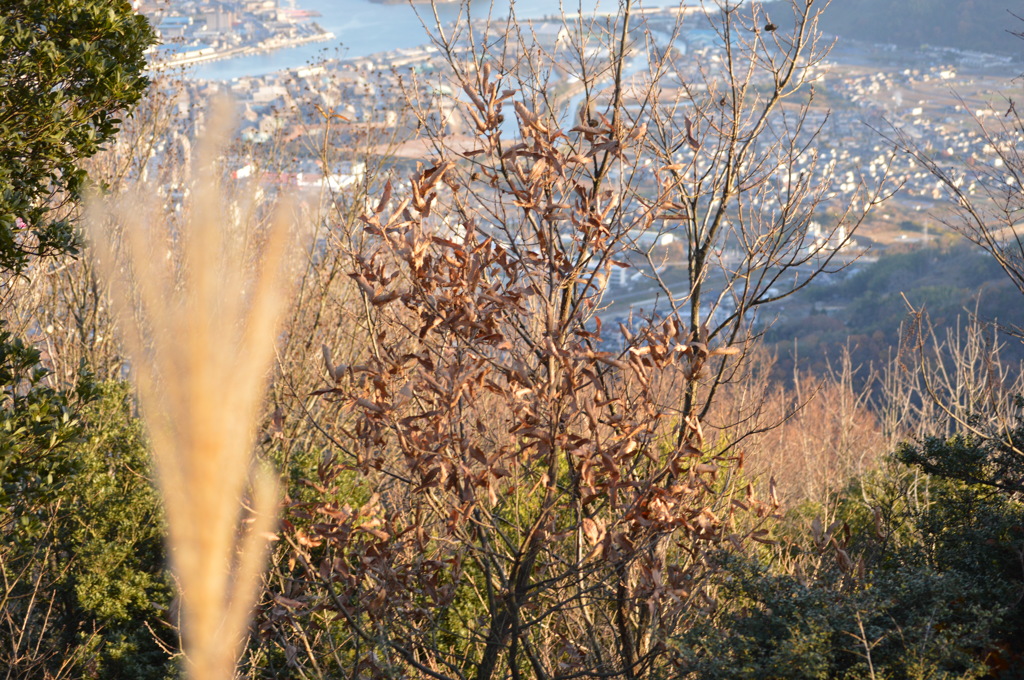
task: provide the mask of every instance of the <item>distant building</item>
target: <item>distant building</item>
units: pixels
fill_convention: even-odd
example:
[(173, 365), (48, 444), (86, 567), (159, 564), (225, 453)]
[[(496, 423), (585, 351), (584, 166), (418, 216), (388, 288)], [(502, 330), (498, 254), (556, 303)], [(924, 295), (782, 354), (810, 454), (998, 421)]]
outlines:
[(173, 15), (163, 17), (157, 25), (156, 30), (159, 37), (164, 40), (183, 37), (189, 28), (193, 25), (193, 20), (190, 16)]

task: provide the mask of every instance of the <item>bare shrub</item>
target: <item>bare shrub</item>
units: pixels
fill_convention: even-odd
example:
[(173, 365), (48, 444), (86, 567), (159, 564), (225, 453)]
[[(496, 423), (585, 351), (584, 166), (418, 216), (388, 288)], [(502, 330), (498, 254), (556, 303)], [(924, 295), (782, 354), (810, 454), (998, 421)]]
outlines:
[[(697, 612), (715, 608), (715, 552), (767, 541), (776, 503), (759, 501), (737, 473), (741, 440), (773, 426), (766, 407), (767, 383), (712, 417), (718, 397), (741, 382), (757, 339), (756, 311), (844, 263), (837, 253), (879, 193), (870, 193), (831, 227), (835, 248), (816, 247), (806, 228), (825, 196), (807, 177), (794, 178), (788, 169), (814, 161), (808, 101), (800, 98), (825, 50), (815, 39), (815, 7), (795, 3), (796, 28), (786, 36), (748, 32), (765, 18), (723, 3), (707, 9), (726, 61), (698, 61), (705, 87), (678, 87), (668, 99), (659, 90), (667, 75), (684, 73), (679, 58), (660, 48), (633, 2), (626, 2), (617, 16), (567, 21), (560, 46), (544, 45), (530, 26), (481, 22), (436, 28), (433, 42), (448, 63), (447, 73), (402, 81), (431, 159), (406, 181), (388, 180), (360, 216), (364, 232), (343, 224), (332, 261), (332, 315), (340, 326), (313, 331), (337, 336), (322, 353), (327, 377), (319, 404), (307, 406), (323, 443), (308, 490), (292, 497), (268, 602), (260, 621), (265, 654), (275, 655), (287, 671), (322, 678), (348, 671), (371, 677), (656, 677), (677, 675), (681, 657), (664, 642)], [(661, 304), (619, 326), (603, 320), (615, 268), (641, 271)], [(662, 275), (661, 252), (647, 242), (669, 233), (682, 235), (687, 265), (683, 288)], [(838, 391), (835, 405), (857, 412)]]

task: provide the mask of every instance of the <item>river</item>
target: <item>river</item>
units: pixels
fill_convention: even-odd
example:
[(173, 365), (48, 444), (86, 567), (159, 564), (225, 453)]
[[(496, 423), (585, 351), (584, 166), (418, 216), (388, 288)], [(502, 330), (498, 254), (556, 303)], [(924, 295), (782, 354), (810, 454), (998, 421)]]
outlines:
[[(227, 80), (243, 76), (259, 75), (283, 69), (299, 67), (326, 56), (358, 57), (400, 48), (414, 47), (429, 42), (422, 22), (432, 25), (434, 19), (429, 5), (418, 5), (414, 8), (406, 3), (386, 5), (363, 0), (296, 0), (296, 8), (317, 11), (321, 16), (315, 21), (336, 36), (335, 43), (319, 42), (267, 53), (204, 63), (190, 69), (189, 73), (198, 78), (217, 80)], [(559, 14), (558, 0), (514, 0), (515, 15), (519, 20), (536, 19)], [(489, 10), (494, 18), (508, 16), (510, 0), (481, 0), (470, 0), (468, 10), (473, 18), (487, 16)], [(615, 11), (618, 6), (617, 0), (577, 0), (564, 5), (566, 13)], [(450, 22), (466, 11), (466, 6), (458, 2), (438, 5), (438, 14), (443, 22)], [(649, 0), (642, 5), (648, 7), (677, 6), (680, 0)]]

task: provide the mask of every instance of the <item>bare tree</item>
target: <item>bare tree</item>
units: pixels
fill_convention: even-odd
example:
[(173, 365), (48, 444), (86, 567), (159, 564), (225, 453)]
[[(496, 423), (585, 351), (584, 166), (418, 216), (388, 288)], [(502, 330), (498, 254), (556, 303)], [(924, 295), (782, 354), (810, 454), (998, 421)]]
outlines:
[[(659, 177), (663, 199), (658, 212), (662, 230), (672, 230), (685, 244), (687, 279), (681, 290), (662, 284), (673, 313), (684, 319), (690, 332), (739, 346), (750, 338), (761, 308), (776, 303), (822, 275), (842, 269), (850, 260), (851, 238), (871, 207), (886, 198), (884, 183), (832, 201), (827, 201), (833, 166), (821, 160), (818, 144), (829, 113), (815, 101), (814, 82), (823, 73), (830, 44), (822, 43), (816, 24), (826, 2), (776, 3), (772, 10), (792, 13), (777, 25), (761, 5), (718, 2), (704, 6), (709, 27), (717, 37), (715, 48), (684, 55), (671, 51), (667, 71), (676, 75), (676, 87), (651, 107), (647, 149), (662, 165)], [(717, 388), (730, 379), (746, 354), (720, 360), (705, 380), (692, 382), (683, 396), (682, 413), (706, 418), (711, 413)]]
[[(809, 88), (828, 48), (816, 39), (816, 2), (793, 2), (793, 27), (781, 30), (756, 7), (720, 3), (656, 16), (626, 0), (613, 16), (564, 15), (557, 27), (487, 20), (434, 26), (433, 42), (448, 67), (442, 75), (402, 77), (431, 161), (406, 183), (388, 182), (362, 218), (366, 237), (345, 244), (358, 313), (352, 346), (324, 350), (329, 382), (320, 392), (334, 412), (319, 412), (315, 426), (330, 443), (306, 499), (296, 499), (288, 515), (274, 599), (261, 623), (291, 675), (456, 678), (678, 677), (686, 671), (673, 637), (694, 613), (715, 607), (715, 551), (767, 540), (776, 503), (758, 501), (751, 486), (739, 484), (737, 442), (776, 423), (762, 414), (763, 398), (750, 399), (749, 411), (712, 423), (718, 389), (737, 378), (755, 343), (757, 311), (844, 264), (850, 236), (881, 190), (846, 203), (823, 231), (810, 225), (824, 216), (828, 168), (819, 167), (814, 141), (822, 127)], [(644, 314), (612, 331), (604, 320), (618, 271), (631, 268), (646, 277), (651, 303)], [(717, 37), (699, 54), (682, 56), (675, 48), (684, 21), (700, 22)], [(664, 272), (667, 236), (681, 240), (686, 264), (681, 285)], [(704, 434), (708, 424), (730, 435), (714, 446)]]

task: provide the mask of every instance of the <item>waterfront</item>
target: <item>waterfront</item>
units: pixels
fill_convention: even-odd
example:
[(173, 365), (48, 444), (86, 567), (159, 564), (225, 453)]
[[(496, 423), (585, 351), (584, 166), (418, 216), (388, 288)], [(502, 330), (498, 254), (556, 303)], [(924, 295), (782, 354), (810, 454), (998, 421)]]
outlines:
[[(299, 67), (326, 57), (357, 57), (421, 45), (429, 41), (424, 25), (433, 25), (434, 16), (429, 5), (381, 4), (365, 0), (297, 0), (295, 6), (321, 14), (315, 20), (321, 27), (335, 36), (334, 41), (312, 43), (263, 53), (203, 63), (188, 70), (196, 78), (215, 80), (228, 80), (240, 77), (264, 75), (278, 70)], [(550, 0), (514, 0), (515, 14), (521, 20), (536, 19), (559, 14), (558, 5)], [(508, 16), (510, 0), (495, 0), (492, 7), (490, 0), (471, 0), (468, 4), (470, 15), (475, 18), (487, 17), (489, 11), (496, 20)], [(565, 13), (615, 11), (618, 7), (618, 0), (581, 0), (564, 6)], [(447, 3), (437, 6), (437, 16), (444, 23), (452, 22), (467, 9), (467, 4)], [(679, 1), (655, 0), (643, 3), (646, 8), (677, 6)]]

